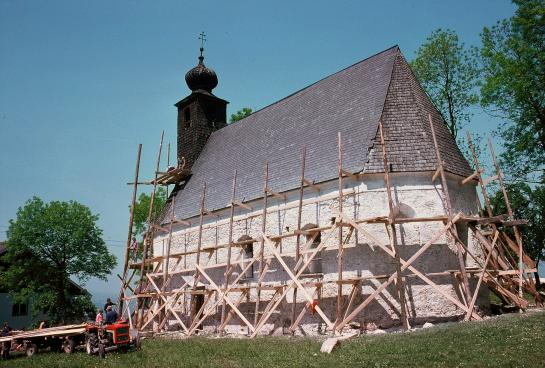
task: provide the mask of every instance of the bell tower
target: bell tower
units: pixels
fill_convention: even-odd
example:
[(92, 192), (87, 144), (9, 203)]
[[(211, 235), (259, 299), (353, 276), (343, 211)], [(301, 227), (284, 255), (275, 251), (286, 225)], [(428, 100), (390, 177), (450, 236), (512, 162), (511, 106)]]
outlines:
[(203, 32), (200, 36), (201, 42), (200, 54), (198, 65), (187, 72), (185, 76), (186, 83), (191, 90), (191, 94), (175, 104), (178, 110), (177, 125), (177, 156), (179, 164), (185, 159), (185, 168), (190, 169), (196, 161), (203, 149), (208, 139), (212, 132), (226, 126), (226, 109), (228, 102), (215, 96), (212, 91), (218, 84), (218, 79), (215, 72), (204, 65), (203, 47), (206, 39)]

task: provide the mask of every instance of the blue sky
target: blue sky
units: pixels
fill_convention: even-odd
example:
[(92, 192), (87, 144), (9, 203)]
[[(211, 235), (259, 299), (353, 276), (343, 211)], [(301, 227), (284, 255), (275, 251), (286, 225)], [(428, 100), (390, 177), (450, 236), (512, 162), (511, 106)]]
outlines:
[[(477, 45), (481, 29), (513, 14), (514, 6), (508, 1), (325, 1), (56, 1), (18, 1), (0, 0), (0, 195), (0, 239), (4, 239), (9, 220), (26, 200), (35, 195), (47, 200), (78, 200), (100, 215), (100, 224), (110, 250), (120, 258), (126, 237), (131, 188), (124, 184), (133, 176), (137, 144), (143, 143), (142, 173), (150, 175), (162, 128), (175, 149), (176, 111), (173, 104), (189, 93), (184, 80), (185, 71), (196, 65), (199, 45), (198, 34), (204, 30), (208, 36), (204, 62), (218, 73), (219, 83), (214, 94), (229, 101), (229, 114), (245, 106), (259, 109), (309, 84), (397, 43), (408, 60), (412, 59), (417, 48), (435, 28), (454, 29), (466, 44)], [(98, 301), (117, 295), (119, 284), (115, 276), (117, 268), (107, 284), (92, 279), (87, 285)], [(499, 122), (477, 111), (470, 130), (489, 133)]]

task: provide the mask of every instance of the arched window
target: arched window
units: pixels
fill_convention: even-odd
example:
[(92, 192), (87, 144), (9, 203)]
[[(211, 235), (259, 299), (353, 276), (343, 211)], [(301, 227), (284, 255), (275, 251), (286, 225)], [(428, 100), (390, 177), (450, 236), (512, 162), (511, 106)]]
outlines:
[(190, 108), (188, 107), (184, 109), (184, 120), (185, 122), (189, 122), (190, 118)]
[[(241, 247), (244, 253), (244, 258), (243, 256), (244, 261), (241, 266), (241, 272), (245, 268), (253, 257), (253, 243), (256, 241), (248, 235), (242, 235), (237, 241), (237, 243), (243, 243)], [(253, 263), (246, 271), (242, 279), (245, 280), (253, 279), (254, 270)]]
[[(316, 254), (316, 255), (309, 264), (307, 269), (303, 273), (310, 274), (322, 274), (322, 264), (321, 251)], [(314, 249), (318, 247), (321, 242), (321, 232), (316, 233), (311, 231), (305, 235), (307, 244), (313, 237), (314, 239), (310, 245), (310, 249)], [(304, 231), (307, 231), (318, 228), (317, 224), (309, 223), (300, 228)], [(305, 260), (310, 256), (309, 254), (305, 255)]]

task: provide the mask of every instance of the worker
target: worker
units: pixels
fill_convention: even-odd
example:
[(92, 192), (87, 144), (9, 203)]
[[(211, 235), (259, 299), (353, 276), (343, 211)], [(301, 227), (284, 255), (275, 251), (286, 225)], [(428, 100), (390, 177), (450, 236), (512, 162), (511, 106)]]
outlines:
[(46, 320), (42, 320), (40, 323), (40, 324), (38, 328), (38, 329), (42, 330), (40, 329), (48, 328), (49, 326), (48, 321)]
[(95, 323), (98, 325), (100, 325), (102, 324), (104, 320), (103, 315), (103, 311), (102, 309), (98, 309), (95, 319)]
[(107, 324), (111, 324), (116, 322), (118, 318), (118, 316), (117, 312), (113, 309), (112, 305), (111, 305), (107, 307), (106, 312), (107, 310), (106, 314), (105, 323)]
[(3, 337), (9, 336), (11, 333), (12, 329), (9, 325), (7, 321), (6, 320), (3, 324), (3, 327), (0, 333), (0, 336)]
[[(1, 356), (3, 359), (7, 359), (9, 357), (9, 353), (11, 349), (11, 340), (7, 340), (9, 341), (4, 341), (1, 345)], [(7, 321), (5, 321), (2, 329), (0, 332), (0, 337), (6, 337), (12, 334), (12, 329), (9, 325)]]
[(109, 306), (114, 306), (114, 304), (109, 297), (108, 299), (107, 297), (107, 300), (104, 306), (104, 309), (103, 310), (107, 311)]

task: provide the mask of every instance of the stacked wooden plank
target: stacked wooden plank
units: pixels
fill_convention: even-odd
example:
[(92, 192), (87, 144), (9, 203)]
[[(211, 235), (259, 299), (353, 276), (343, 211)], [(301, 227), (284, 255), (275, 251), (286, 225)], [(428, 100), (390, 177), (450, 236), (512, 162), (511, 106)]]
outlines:
[(22, 331), (18, 333), (16, 332), (10, 336), (0, 338), (0, 343), (5, 341), (30, 339), (38, 337), (57, 336), (71, 336), (81, 334), (85, 332), (86, 323), (81, 324), (68, 325), (48, 328), (30, 330), (32, 331)]
[(183, 181), (189, 177), (191, 173), (190, 170), (184, 169), (183, 167), (177, 168), (166, 172), (162, 172), (158, 173), (158, 176), (155, 182), (160, 185), (168, 185), (177, 184)]

